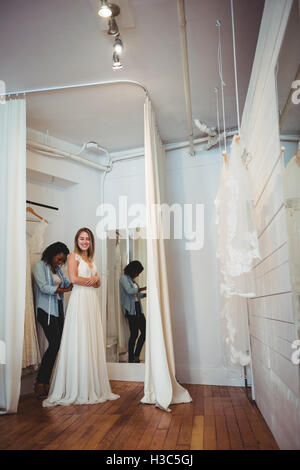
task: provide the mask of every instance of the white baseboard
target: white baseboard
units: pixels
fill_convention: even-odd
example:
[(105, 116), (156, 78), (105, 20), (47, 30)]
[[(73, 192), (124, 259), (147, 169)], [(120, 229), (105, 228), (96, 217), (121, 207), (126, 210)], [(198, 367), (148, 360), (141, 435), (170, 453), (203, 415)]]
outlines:
[[(199, 368), (187, 367), (182, 365), (176, 367), (176, 375), (177, 379), (180, 383), (209, 385), (226, 386), (244, 386), (244, 380), (239, 373), (235, 373), (224, 368)], [(128, 381), (139, 382), (144, 382), (145, 372), (145, 364), (125, 363), (107, 363), (108, 375), (110, 380)], [(22, 378), (21, 383), (21, 395), (33, 393), (36, 374), (32, 374)]]
[(228, 370), (222, 367), (198, 367), (200, 368), (192, 367), (187, 367), (184, 365), (176, 365), (176, 376), (177, 380), (181, 383), (192, 384), (213, 385), (220, 386), (245, 386), (244, 379), (240, 371)]

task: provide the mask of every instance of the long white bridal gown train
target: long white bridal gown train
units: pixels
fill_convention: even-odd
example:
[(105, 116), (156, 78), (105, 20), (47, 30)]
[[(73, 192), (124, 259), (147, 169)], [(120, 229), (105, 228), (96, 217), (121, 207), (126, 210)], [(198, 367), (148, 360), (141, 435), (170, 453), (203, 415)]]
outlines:
[[(96, 288), (74, 285), (70, 298), (66, 314), (61, 344), (48, 398), (42, 402), (44, 407), (59, 405), (84, 404), (94, 404), (117, 399), (120, 395), (112, 394), (107, 372), (100, 308)], [(79, 255), (75, 254), (75, 259), (79, 261), (78, 270), (78, 276), (87, 278), (96, 274), (97, 270), (95, 262), (92, 269)]]

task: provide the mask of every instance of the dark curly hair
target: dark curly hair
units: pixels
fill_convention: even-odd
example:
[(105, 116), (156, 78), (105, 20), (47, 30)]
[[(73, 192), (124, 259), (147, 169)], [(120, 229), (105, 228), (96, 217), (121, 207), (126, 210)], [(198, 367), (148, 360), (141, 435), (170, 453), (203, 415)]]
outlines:
[(47, 247), (42, 254), (42, 256), (41, 260), (50, 265), (52, 260), (56, 255), (60, 253), (64, 253), (67, 256), (69, 254), (69, 250), (67, 246), (64, 243), (60, 242), (56, 242)]
[(144, 269), (143, 265), (137, 260), (133, 260), (135, 261), (132, 261), (126, 266), (124, 270), (124, 274), (130, 276), (132, 279), (139, 275)]

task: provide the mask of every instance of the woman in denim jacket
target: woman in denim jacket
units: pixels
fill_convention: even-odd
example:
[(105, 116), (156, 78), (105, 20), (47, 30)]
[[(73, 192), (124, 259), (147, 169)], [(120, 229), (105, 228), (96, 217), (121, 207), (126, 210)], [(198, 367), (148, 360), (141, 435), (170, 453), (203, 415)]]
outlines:
[[(141, 294), (141, 292), (146, 290), (146, 287), (140, 288), (134, 279), (144, 270), (142, 264), (136, 260), (129, 263), (124, 269), (124, 273), (120, 278), (119, 285), (120, 283), (120, 295), (122, 310), (129, 322), (130, 336), (128, 346), (128, 352), (129, 358), (128, 362), (133, 362), (140, 363), (139, 356), (145, 341), (146, 331), (146, 322), (140, 298), (146, 297), (146, 294)], [(140, 330), (140, 335), (136, 344), (136, 341)]]
[(60, 268), (66, 262), (69, 251), (66, 245), (60, 242), (56, 242), (45, 249), (42, 255), (42, 259), (35, 264), (33, 272), (34, 278), (35, 310), (36, 310), (37, 320), (41, 325), (49, 344), (48, 348), (45, 352), (39, 369), (35, 386), (35, 390), (37, 398), (42, 399), (48, 395), (50, 380), (53, 368), (60, 345), (61, 338), (63, 330), (65, 306), (64, 305), (64, 293), (71, 291), (73, 286), (65, 276)]

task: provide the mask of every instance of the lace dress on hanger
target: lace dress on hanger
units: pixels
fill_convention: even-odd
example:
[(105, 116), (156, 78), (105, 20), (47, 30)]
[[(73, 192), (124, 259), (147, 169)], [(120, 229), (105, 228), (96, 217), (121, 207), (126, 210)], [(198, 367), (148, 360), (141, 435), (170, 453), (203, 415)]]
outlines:
[(35, 370), (41, 362), (41, 358), (38, 341), (36, 328), (32, 286), (31, 261), (30, 250), (27, 242), (26, 246), (27, 250), (26, 257), (26, 296), (25, 307), (24, 330), (23, 355), (22, 360), (23, 375), (25, 375), (27, 371), (26, 368), (33, 367)]
[[(107, 371), (100, 307), (96, 288), (92, 287), (74, 285), (71, 294), (66, 314), (62, 338), (48, 398), (43, 401), (43, 406), (48, 407), (58, 405), (85, 404), (92, 404), (101, 403), (107, 400), (114, 400), (120, 397), (111, 392)], [(76, 253), (75, 258), (78, 262), (78, 276), (88, 278), (93, 276), (98, 272), (94, 262), (92, 267)]]
[(253, 211), (253, 200), (248, 172), (242, 160), (243, 146), (241, 142), (234, 139), (231, 148), (231, 158), (227, 165), (223, 164), (219, 189), (215, 202), (216, 208), (217, 240), (217, 256), (219, 264), (219, 273), (221, 300), (221, 325), (223, 341), (224, 357), (226, 365), (233, 364), (247, 365), (250, 361), (247, 309), (246, 298), (255, 297), (255, 284), (252, 270), (254, 260), (260, 259), (257, 234), (254, 222)]

